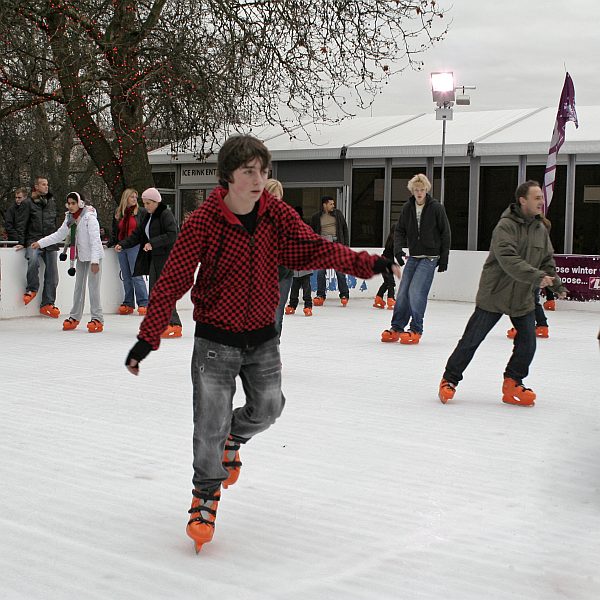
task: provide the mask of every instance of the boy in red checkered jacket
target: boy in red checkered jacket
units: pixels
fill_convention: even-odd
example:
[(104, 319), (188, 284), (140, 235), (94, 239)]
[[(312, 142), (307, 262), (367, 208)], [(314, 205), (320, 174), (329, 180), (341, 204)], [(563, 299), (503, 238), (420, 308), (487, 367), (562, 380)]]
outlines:
[[(390, 272), (399, 276), (399, 270), (388, 259), (350, 250), (345, 246), (325, 240), (305, 224), (293, 208), (264, 190), (272, 157), (264, 144), (252, 136), (234, 136), (226, 141), (219, 152), (217, 168), (220, 184), (209, 197), (186, 221), (158, 281), (153, 288), (147, 313), (141, 325), (137, 341), (126, 358), (127, 369), (137, 376), (140, 363), (152, 350), (157, 350), (175, 304), (190, 289), (194, 306), (195, 334), (192, 368), (194, 414), (192, 507), (186, 533), (194, 540), (197, 553), (212, 538), (221, 488), (234, 484), (240, 473), (239, 447), (267, 428), (281, 415), (285, 401), (281, 388), (281, 366), (277, 333), (274, 324), (278, 299), (278, 264), (297, 270), (331, 268), (366, 279), (377, 273)], [(246, 397), (245, 406), (231, 410), (237, 375), (241, 378)]]

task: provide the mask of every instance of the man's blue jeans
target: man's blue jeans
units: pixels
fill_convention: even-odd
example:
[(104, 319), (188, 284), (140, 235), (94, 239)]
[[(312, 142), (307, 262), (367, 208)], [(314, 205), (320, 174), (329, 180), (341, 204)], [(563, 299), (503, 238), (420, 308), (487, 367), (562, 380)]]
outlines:
[(404, 331), (410, 320), (410, 331), (421, 334), (423, 330), (423, 320), (427, 304), (428, 294), (430, 290), (438, 261), (438, 259), (408, 257), (402, 273), (399, 289), (397, 293), (391, 324), (392, 329), (396, 331)]
[[(244, 349), (220, 344), (196, 336), (191, 368), (193, 388), (194, 420), (193, 448), (194, 452), (194, 468), (193, 483), (196, 490), (212, 490), (229, 476), (222, 463), (225, 442), (229, 434), (237, 441), (243, 443), (272, 425), (282, 412), (285, 402), (281, 389), (281, 366), (278, 338), (274, 338), (258, 346)], [(237, 375), (241, 379), (246, 398), (246, 405), (232, 410)]]
[(121, 271), (124, 290), (124, 297), (123, 304), (130, 307), (136, 307), (135, 299), (139, 307), (144, 307), (148, 305), (148, 291), (143, 276), (133, 276), (135, 264), (140, 246), (137, 245), (131, 248), (123, 249), (117, 255)]
[(26, 291), (33, 291), (38, 292), (40, 285), (39, 277), (40, 259), (44, 262), (45, 266), (44, 282), (41, 300), (41, 307), (49, 304), (54, 305), (56, 300), (56, 290), (59, 280), (57, 262), (57, 250), (37, 249), (26, 247), (26, 258), (28, 262), (27, 275)]
[[(345, 274), (341, 272), (335, 271), (338, 286), (339, 298), (349, 298), (349, 291)], [(326, 293), (327, 289), (326, 282), (326, 274), (327, 270), (323, 269), (317, 271), (317, 296), (319, 297), (326, 298)]]
[[(477, 307), (468, 322), (462, 337), (448, 360), (443, 377), (449, 382), (457, 385), (462, 379), (463, 373), (471, 361), (478, 347), (490, 331), (503, 315), (499, 313), (488, 312)], [(535, 310), (521, 317), (510, 317), (517, 334), (513, 343), (513, 351), (504, 373), (504, 377), (510, 377), (520, 384), (529, 372), (529, 367), (535, 354), (536, 346), (535, 323)]]

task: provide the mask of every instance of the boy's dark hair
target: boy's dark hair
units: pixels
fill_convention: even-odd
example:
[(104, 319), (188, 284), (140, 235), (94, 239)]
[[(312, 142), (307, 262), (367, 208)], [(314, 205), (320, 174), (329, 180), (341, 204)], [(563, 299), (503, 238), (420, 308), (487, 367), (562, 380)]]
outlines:
[(228, 188), (228, 184), (231, 180), (234, 171), (255, 159), (259, 159), (261, 166), (265, 169), (269, 168), (271, 164), (271, 155), (269, 151), (263, 143), (255, 137), (248, 135), (236, 135), (227, 139), (219, 151), (217, 161), (217, 175), (221, 186)]
[(326, 195), (321, 198), (321, 203), (322, 205), (330, 201), (331, 200), (335, 200), (332, 196)]
[(516, 188), (515, 195), (515, 200), (518, 204), (520, 197), (526, 198), (530, 188), (533, 187), (541, 187), (539, 182), (533, 180), (529, 180), (522, 183)]

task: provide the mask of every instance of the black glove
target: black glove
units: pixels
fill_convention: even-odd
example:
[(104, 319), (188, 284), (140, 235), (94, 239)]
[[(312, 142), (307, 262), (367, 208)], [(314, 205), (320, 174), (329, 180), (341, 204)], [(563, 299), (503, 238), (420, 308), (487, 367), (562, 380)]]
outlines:
[(439, 273), (444, 272), (446, 271), (448, 266), (447, 263), (440, 263), (438, 264), (438, 268), (437, 270)]
[(393, 262), (387, 258), (382, 256), (377, 259), (374, 264), (373, 268), (373, 272), (376, 274), (389, 273), (393, 273), (392, 268)]
[(131, 359), (135, 359), (138, 363), (148, 356), (148, 354), (153, 350), (150, 344), (144, 340), (139, 340), (132, 348), (126, 358), (125, 363), (126, 366), (130, 366), (129, 363)]
[(404, 266), (405, 264), (404, 258), (402, 254), (400, 254), (400, 253), (396, 255), (396, 260), (399, 266)]

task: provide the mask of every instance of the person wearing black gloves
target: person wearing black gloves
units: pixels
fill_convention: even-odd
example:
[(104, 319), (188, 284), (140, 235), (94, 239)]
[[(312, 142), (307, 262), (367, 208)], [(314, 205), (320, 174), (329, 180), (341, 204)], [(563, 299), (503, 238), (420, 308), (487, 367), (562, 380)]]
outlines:
[[(285, 401), (281, 388), (281, 363), (275, 313), (279, 301), (278, 264), (297, 269), (335, 268), (362, 278), (388, 270), (399, 276), (399, 268), (385, 258), (354, 251), (341, 244), (330, 242), (313, 232), (293, 208), (265, 190), (271, 159), (270, 153), (263, 143), (250, 135), (230, 137), (219, 150), (217, 164), (219, 184), (202, 205), (189, 216), (152, 291), (147, 313), (141, 325), (138, 337), (126, 360), (126, 368), (135, 375), (139, 375), (139, 363), (153, 350), (157, 350), (175, 304), (190, 288), (196, 326), (191, 370), (194, 410), (192, 504), (186, 532), (193, 539), (197, 552), (213, 537), (221, 488), (234, 484), (241, 473), (240, 446), (272, 425), (281, 414)], [(246, 397), (246, 404), (233, 410), (232, 403), (239, 375)]]
[[(447, 270), (451, 236), (450, 225), (443, 205), (428, 194), (432, 186), (425, 174), (417, 174), (409, 182), (407, 186), (412, 195), (402, 208), (395, 230), (394, 245), (394, 253), (399, 265), (404, 267), (391, 322), (391, 328), (383, 331), (381, 335), (381, 342), (399, 342), (403, 344), (418, 344), (423, 332), (423, 321), (427, 303), (428, 294), (432, 284), (436, 266), (439, 273)], [(410, 255), (405, 261), (404, 250), (407, 246)], [(407, 324), (410, 328), (405, 331)]]

